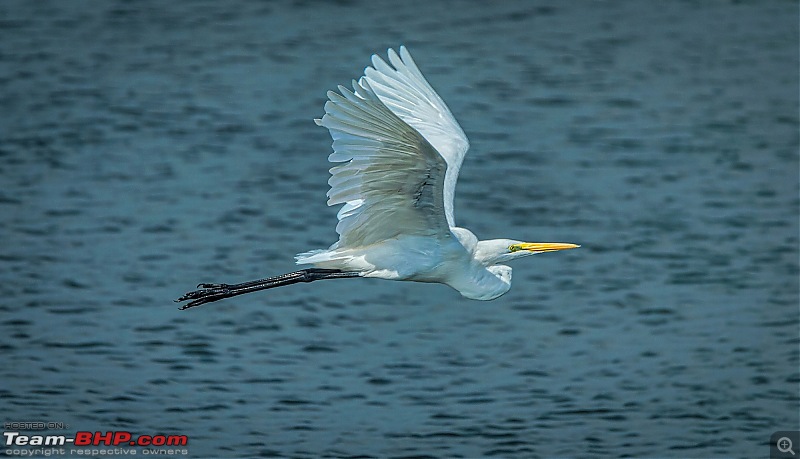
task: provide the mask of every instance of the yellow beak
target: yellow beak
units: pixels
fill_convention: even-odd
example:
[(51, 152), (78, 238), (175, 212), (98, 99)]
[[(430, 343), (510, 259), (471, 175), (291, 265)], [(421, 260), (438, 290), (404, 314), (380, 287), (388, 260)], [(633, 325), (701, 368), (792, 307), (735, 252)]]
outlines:
[(509, 252), (515, 252), (524, 250), (536, 253), (551, 252), (577, 248), (581, 246), (579, 245), (568, 243), (522, 243), (509, 246)]

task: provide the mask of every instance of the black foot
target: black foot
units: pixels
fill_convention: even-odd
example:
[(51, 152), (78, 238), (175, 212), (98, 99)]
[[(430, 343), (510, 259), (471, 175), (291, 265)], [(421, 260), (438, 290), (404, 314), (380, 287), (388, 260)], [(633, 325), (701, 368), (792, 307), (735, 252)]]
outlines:
[(227, 288), (231, 286), (228, 284), (220, 283), (222, 284), (210, 283), (201, 283), (197, 285), (198, 290), (199, 289), (206, 289), (223, 288)]
[(173, 301), (178, 302), (193, 300), (179, 308), (179, 310), (183, 310), (210, 302), (216, 301), (230, 296), (231, 292), (228, 288), (228, 284), (210, 284), (202, 283), (197, 286), (201, 289), (190, 292)]
[(251, 292), (303, 282), (311, 282), (324, 279), (335, 279), (361, 277), (359, 272), (345, 272), (333, 269), (310, 268), (264, 279), (235, 284), (200, 283), (197, 290), (189, 292), (179, 298), (174, 302), (190, 301), (179, 309), (184, 310), (207, 303)]

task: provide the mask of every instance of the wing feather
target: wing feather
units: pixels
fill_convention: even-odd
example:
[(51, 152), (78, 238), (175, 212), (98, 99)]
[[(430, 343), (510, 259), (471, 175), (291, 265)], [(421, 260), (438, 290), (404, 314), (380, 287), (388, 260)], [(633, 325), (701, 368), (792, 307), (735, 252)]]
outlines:
[(443, 198), (444, 181), (448, 164), (423, 135), (410, 126), (384, 104), (366, 79), (357, 82), (353, 80), (353, 92), (339, 85), (339, 93), (329, 92), (324, 116), (316, 123), (329, 129), (333, 142), (333, 152), (329, 157), (329, 161), (343, 163), (331, 168), (330, 189), (328, 193), (328, 205), (344, 204), (338, 213), (339, 248), (365, 246), (404, 234), (444, 237), (450, 236)]
[(372, 67), (366, 67), (364, 78), (377, 96), (391, 111), (422, 135), (444, 159), (447, 165), (444, 181), (443, 198), (445, 213), (449, 226), (455, 226), (453, 203), (456, 182), (463, 159), (469, 147), (468, 139), (445, 103), (430, 85), (419, 70), (407, 49), (401, 45), (399, 55), (392, 49), (388, 50), (389, 64), (376, 54), (372, 58)]

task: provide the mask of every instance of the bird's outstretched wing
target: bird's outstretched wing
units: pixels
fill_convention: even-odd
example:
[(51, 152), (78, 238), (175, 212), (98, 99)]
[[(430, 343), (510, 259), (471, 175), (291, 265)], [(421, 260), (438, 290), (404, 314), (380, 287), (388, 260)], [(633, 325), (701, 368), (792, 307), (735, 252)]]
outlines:
[(456, 182), (463, 159), (469, 147), (468, 139), (447, 106), (422, 75), (406, 48), (401, 45), (399, 55), (392, 49), (387, 50), (390, 65), (377, 55), (372, 56), (373, 67), (366, 67), (364, 77), (383, 103), (389, 107), (396, 115), (416, 130), (434, 147), (447, 163), (446, 175), (444, 181), (443, 199), (446, 217), (450, 227), (455, 226), (453, 203)]
[(450, 233), (443, 202), (443, 190), (448, 166), (444, 159), (422, 135), (401, 119), (378, 98), (368, 81), (362, 78), (359, 82), (353, 81), (354, 93), (339, 85), (340, 94), (329, 90), (324, 116), (316, 123), (329, 129), (333, 142), (333, 153), (329, 156), (329, 161), (344, 163), (331, 168), (330, 187), (328, 205), (344, 204), (338, 214), (339, 222), (336, 229), (340, 236), (337, 246), (341, 248), (364, 246), (402, 235), (449, 237)]

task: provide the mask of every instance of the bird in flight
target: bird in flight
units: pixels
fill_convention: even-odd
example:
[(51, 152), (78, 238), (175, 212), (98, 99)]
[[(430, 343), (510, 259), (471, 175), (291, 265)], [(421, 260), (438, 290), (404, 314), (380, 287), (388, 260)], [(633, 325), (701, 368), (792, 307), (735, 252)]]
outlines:
[(479, 240), (470, 230), (456, 226), (453, 207), (455, 187), (461, 165), (469, 146), (466, 136), (446, 105), (420, 72), (407, 49), (401, 45), (398, 53), (388, 49), (388, 63), (376, 54), (358, 81), (352, 80), (353, 91), (339, 85), (339, 92), (329, 91), (324, 116), (315, 123), (328, 129), (333, 140), (333, 151), (328, 160), (339, 164), (330, 169), (328, 206), (344, 204), (337, 213), (339, 240), (328, 248), (297, 254), (296, 263), (312, 267), (281, 275), (237, 284), (204, 283), (177, 299), (184, 309), (243, 294), (301, 282), (359, 277), (447, 284), (468, 299), (492, 300), (508, 292), (511, 286), (512, 268), (501, 263), (535, 254), (577, 248), (577, 244), (524, 242), (510, 239)]

